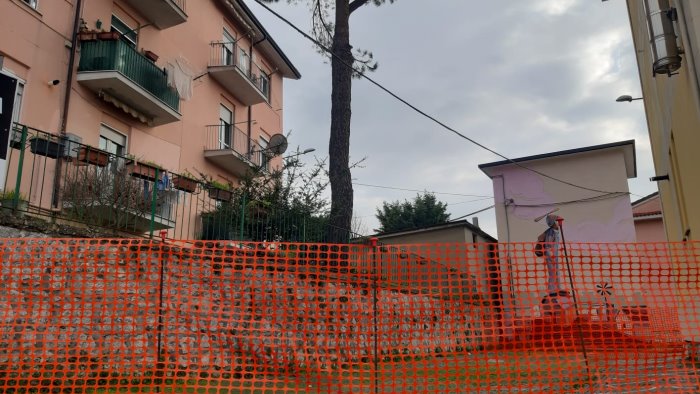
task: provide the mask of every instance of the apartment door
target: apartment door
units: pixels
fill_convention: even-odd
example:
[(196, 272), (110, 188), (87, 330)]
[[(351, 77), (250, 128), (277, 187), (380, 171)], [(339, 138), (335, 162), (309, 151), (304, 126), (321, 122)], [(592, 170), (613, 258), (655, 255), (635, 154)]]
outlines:
[(222, 65), (234, 65), (234, 52), (236, 39), (225, 29), (223, 31), (222, 58)]
[(12, 124), (15, 119), (17, 106), (15, 104), (15, 99), (18, 92), (18, 80), (10, 76), (6, 75), (0, 73), (0, 190), (4, 190), (8, 167), (8, 157), (9, 145), (12, 129)]
[(220, 105), (220, 114), (219, 137), (219, 149), (232, 149), (233, 139), (233, 112), (223, 105)]

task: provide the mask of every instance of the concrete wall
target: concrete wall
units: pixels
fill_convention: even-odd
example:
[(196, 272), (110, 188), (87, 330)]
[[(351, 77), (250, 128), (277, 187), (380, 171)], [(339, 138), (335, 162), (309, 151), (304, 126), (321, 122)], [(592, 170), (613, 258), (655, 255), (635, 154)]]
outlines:
[[(65, 370), (86, 373), (102, 370), (143, 373), (155, 366), (159, 332), (158, 313), (162, 311), (162, 355), (167, 369), (182, 368), (198, 371), (216, 367), (224, 371), (243, 366), (337, 368), (344, 363), (369, 361), (373, 352), (373, 309), (371, 280), (342, 273), (332, 274), (319, 270), (317, 257), (289, 258), (259, 250), (163, 247), (146, 241), (108, 240), (7, 239), (0, 243), (0, 332), (0, 363), (13, 366), (63, 364)], [(466, 304), (380, 288), (377, 293), (378, 344), (381, 354), (429, 354), (466, 350), (479, 344), (482, 338), (479, 310)], [(161, 283), (163, 287), (163, 303), (159, 301)]]
[(652, 218), (637, 217), (634, 222), (637, 242), (666, 242), (667, 240), (662, 217), (650, 217)]

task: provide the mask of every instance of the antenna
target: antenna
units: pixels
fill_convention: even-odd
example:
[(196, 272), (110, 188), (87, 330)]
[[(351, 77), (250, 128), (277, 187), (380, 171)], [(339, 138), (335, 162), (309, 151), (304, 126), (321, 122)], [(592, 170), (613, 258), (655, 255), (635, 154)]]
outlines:
[(269, 144), (267, 150), (271, 152), (275, 155), (280, 155), (284, 153), (288, 147), (288, 143), (287, 139), (284, 135), (280, 134), (275, 134), (270, 137)]

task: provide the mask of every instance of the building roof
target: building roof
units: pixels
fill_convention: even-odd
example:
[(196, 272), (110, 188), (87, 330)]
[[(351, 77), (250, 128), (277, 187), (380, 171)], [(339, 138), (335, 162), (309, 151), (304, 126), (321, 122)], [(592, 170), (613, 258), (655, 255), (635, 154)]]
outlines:
[(375, 235), (378, 238), (393, 237), (419, 233), (435, 231), (457, 227), (465, 227), (490, 242), (497, 243), (497, 239), (488, 234), (479, 227), (471, 223), (467, 220), (460, 220), (451, 222), (441, 223), (417, 229), (404, 230), (392, 232), (379, 233)]
[(653, 193), (638, 200), (631, 203), (634, 218), (643, 217), (662, 215), (662, 209), (658, 191)]
[(255, 34), (254, 41), (255, 45), (264, 53), (268, 56), (271, 61), (278, 67), (279, 71), (284, 77), (294, 79), (301, 79), (301, 74), (263, 26), (243, 0), (218, 0), (232, 15), (237, 21), (244, 16), (248, 24), (253, 26), (252, 30)]
[(637, 176), (635, 140), (628, 140), (617, 142), (559, 151), (548, 153), (529, 156), (509, 160), (480, 164), (479, 168), (490, 177), (488, 169), (508, 165), (513, 165), (513, 163), (522, 163), (541, 160), (563, 156), (580, 154), (595, 151), (613, 149), (622, 149), (625, 157), (625, 165), (628, 178), (633, 178)]

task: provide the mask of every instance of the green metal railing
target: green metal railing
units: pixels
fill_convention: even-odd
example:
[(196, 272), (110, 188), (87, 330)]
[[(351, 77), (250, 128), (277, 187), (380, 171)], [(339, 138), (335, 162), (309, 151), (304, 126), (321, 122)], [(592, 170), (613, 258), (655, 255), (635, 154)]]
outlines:
[(144, 160), (112, 154), (59, 135), (42, 131), (23, 125), (15, 124), (12, 131), (8, 160), (9, 172), (4, 185), (0, 184), (0, 211), (61, 219), (92, 228), (144, 236), (187, 240), (192, 239), (249, 241), (322, 242), (360, 237), (348, 230), (332, 228), (326, 215), (313, 214), (285, 204), (258, 200), (239, 190), (224, 190), (188, 174), (177, 174), (156, 167)]
[(151, 93), (165, 104), (178, 112), (180, 101), (178, 93), (167, 85), (167, 74), (155, 64), (122, 40), (100, 40), (96, 41), (83, 41), (81, 45), (81, 54), (78, 72), (118, 71), (133, 82)]

